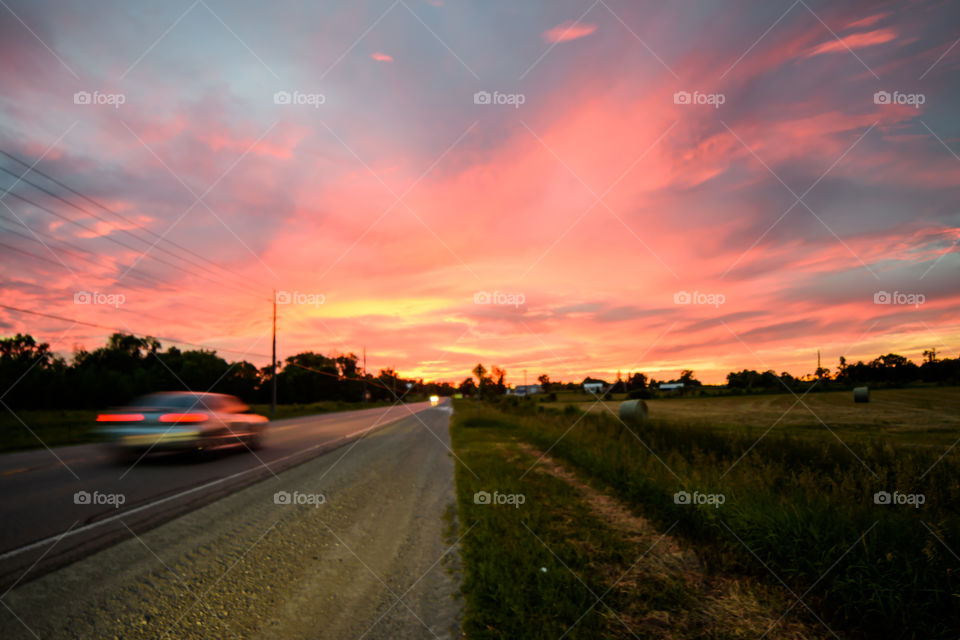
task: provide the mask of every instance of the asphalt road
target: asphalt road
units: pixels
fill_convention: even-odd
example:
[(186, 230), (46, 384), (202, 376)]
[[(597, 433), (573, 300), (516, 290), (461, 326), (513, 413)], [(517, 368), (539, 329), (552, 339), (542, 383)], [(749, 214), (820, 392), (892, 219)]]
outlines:
[[(442, 404), (369, 431), (350, 443), (154, 527), (120, 522), (128, 532), (127, 539), (29, 582), (22, 583), (0, 596), (0, 638), (166, 638), (174, 640), (225, 638), (459, 638), (457, 539), (469, 532), (457, 532), (452, 453), (449, 448), (449, 404)], [(333, 418), (334, 423), (369, 419), (352, 414)]]
[[(0, 590), (34, 578), (130, 536), (127, 526), (143, 528), (156, 525), (229, 494), (245, 486), (269, 478), (308, 459), (362, 437), (366, 433), (430, 407), (428, 402), (273, 421), (269, 426), (264, 449), (252, 453), (244, 448), (218, 453), (206, 461), (183, 455), (148, 456), (136, 463), (118, 463), (107, 449), (99, 445), (86, 445), (12, 453), (0, 457)], [(92, 497), (89, 504), (78, 504), (74, 495), (84, 491)]]

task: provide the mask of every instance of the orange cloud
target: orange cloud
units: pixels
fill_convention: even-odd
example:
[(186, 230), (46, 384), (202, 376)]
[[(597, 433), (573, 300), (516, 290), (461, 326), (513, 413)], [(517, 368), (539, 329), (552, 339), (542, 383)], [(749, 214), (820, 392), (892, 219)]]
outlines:
[(848, 35), (840, 39), (833, 39), (823, 43), (815, 47), (806, 54), (807, 58), (826, 53), (868, 47), (892, 41), (897, 37), (897, 33), (892, 29), (879, 29), (873, 31)]
[(553, 43), (565, 42), (585, 37), (593, 33), (596, 29), (596, 24), (585, 24), (571, 21), (567, 21), (543, 33), (543, 37), (546, 42)]

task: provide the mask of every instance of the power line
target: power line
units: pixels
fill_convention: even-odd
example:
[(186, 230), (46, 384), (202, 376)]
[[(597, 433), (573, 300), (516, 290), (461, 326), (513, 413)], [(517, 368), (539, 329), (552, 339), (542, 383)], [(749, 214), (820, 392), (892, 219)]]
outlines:
[[(6, 233), (11, 233), (34, 242), (38, 242), (46, 248), (52, 251), (51, 244), (61, 252), (74, 255), (78, 258), (96, 266), (112, 268), (114, 265), (102, 262), (96, 262), (88, 256), (102, 257), (78, 246), (63, 240), (53, 239), (49, 234), (40, 233), (49, 239), (49, 243), (45, 243), (34, 237), (16, 229), (2, 228), (1, 230)], [(146, 282), (155, 291), (159, 281), (153, 274), (146, 274), (157, 280), (155, 281), (140, 273), (131, 271), (128, 275)], [(14, 222), (0, 215), (0, 220), (11, 224)], [(36, 230), (30, 229), (31, 233), (38, 234)], [(66, 266), (62, 263), (53, 263), (59, 266)], [(24, 253), (19, 249), (18, 252)], [(60, 244), (65, 246), (56, 246)]]
[[(138, 224), (126, 216), (109, 208), (79, 191), (20, 159), (6, 151), (0, 150), (1, 154), (25, 167), (30, 171), (37, 174), (108, 213), (132, 225), (136, 226), (157, 239), (157, 243), (165, 242), (221, 270), (232, 278), (237, 278), (234, 273), (206, 257), (186, 247), (163, 235), (159, 234), (144, 226)], [(58, 199), (79, 210), (105, 222), (107, 221), (65, 199), (26, 179), (0, 167), (5, 172)], [(152, 243), (136, 236), (128, 230), (121, 230), (147, 244)], [(166, 252), (184, 260), (184, 258), (168, 251)], [(257, 283), (264, 287), (263, 283)]]
[(162, 259), (157, 256), (151, 254), (145, 253), (138, 249), (129, 245), (110, 235), (101, 235), (95, 230), (75, 220), (69, 218), (37, 203), (19, 194), (12, 192), (8, 192), (7, 195), (11, 196), (28, 204), (53, 215), (71, 224), (78, 226), (87, 231), (105, 239), (144, 256), (167, 265), (190, 275), (201, 277), (214, 283), (223, 286), (229, 286), (238, 291), (251, 295), (257, 295), (250, 290), (245, 290), (238, 286), (228, 282), (217, 280), (201, 273), (197, 272), (193, 272), (178, 265)]
[[(270, 358), (269, 355), (235, 350), (198, 344), (174, 338), (153, 335), (143, 332), (133, 332), (95, 323), (75, 319), (53, 314), (45, 313), (13, 306), (0, 303), (0, 308), (6, 309), (17, 312), (52, 319), (95, 328), (104, 329), (118, 333), (141, 335), (172, 343), (196, 347), (205, 350), (221, 351), (229, 353), (236, 353), (246, 356), (255, 356), (263, 358)], [(348, 380), (373, 383), (391, 392), (390, 388), (375, 377), (369, 376), (362, 378), (324, 371), (287, 360), (289, 365), (318, 374), (336, 378), (340, 380)]]
[[(32, 253), (15, 246), (0, 242), (0, 246), (34, 259), (48, 263), (53, 265), (59, 267), (64, 265), (43, 256)], [(147, 284), (134, 287), (125, 287), (126, 291), (134, 290), (144, 292), (149, 294), (157, 291), (156, 284), (137, 273), (131, 273), (130, 275), (144, 280)], [(169, 320), (154, 315), (142, 312), (135, 312), (140, 317), (147, 318), (161, 322), (166, 322)], [(36, 238), (32, 238), (27, 234), (10, 229), (2, 229), (2, 231), (15, 234), (27, 239), (36, 241)], [(78, 255), (79, 258), (96, 265), (96, 263), (84, 255)], [(118, 307), (117, 310), (124, 313), (133, 313), (122, 307)], [(65, 253), (76, 253), (67, 249)], [(0, 220), (7, 220), (1, 217)]]
[[(0, 242), (0, 246), (15, 252), (53, 265), (59, 267), (64, 265), (42, 256), (26, 251), (15, 246)], [(138, 311), (137, 315), (162, 322), (166, 322), (168, 320), (163, 318)], [(124, 290), (136, 290), (148, 292), (148, 293), (157, 291), (152, 284), (148, 282), (152, 287), (148, 289), (142, 286), (138, 287), (128, 287)], [(12, 232), (29, 239), (32, 239), (25, 234), (16, 232), (12, 230), (4, 229), (4, 231)], [(128, 313), (132, 313), (118, 306), (117, 311)], [(131, 274), (140, 277), (139, 274)], [(88, 259), (84, 258), (88, 261), (93, 262)]]
[[(294, 362), (288, 362), (289, 365), (293, 366), (318, 374), (336, 378), (339, 380), (348, 380), (366, 382), (367, 378), (361, 378), (348, 376), (337, 373), (328, 372), (316, 369)], [(370, 377), (369, 381), (382, 387), (389, 391), (391, 389), (376, 378)]]
[[(181, 256), (168, 250), (164, 247), (152, 245), (150, 241), (139, 236), (128, 229), (117, 227), (115, 221), (110, 220), (91, 212), (31, 181), (25, 177), (19, 176), (4, 167), (0, 167), (0, 171), (17, 178), (19, 182), (25, 183), (73, 208), (102, 222), (111, 226), (111, 230), (123, 233), (148, 246), (147, 252), (151, 248), (155, 248), (178, 260), (182, 260), (193, 267), (200, 268), (205, 268), (194, 262), (187, 260)], [(127, 220), (131, 224), (136, 224), (131, 221)]]
[(17, 247), (0, 242), (0, 245), (10, 251), (16, 252), (38, 260), (52, 264), (57, 267), (62, 267), (63, 265), (48, 258), (31, 253), (18, 248)]
[(185, 345), (195, 347), (206, 350), (221, 351), (229, 353), (236, 353), (245, 356), (255, 356), (263, 358), (269, 358), (269, 355), (217, 347), (213, 347), (190, 342), (169, 337), (158, 336), (143, 332), (133, 332), (128, 329), (125, 330), (86, 321), (77, 320), (72, 318), (25, 309), (0, 303), (0, 308), (11, 310), (16, 312), (28, 314), (96, 328), (104, 329), (118, 333), (141, 335), (172, 343)]

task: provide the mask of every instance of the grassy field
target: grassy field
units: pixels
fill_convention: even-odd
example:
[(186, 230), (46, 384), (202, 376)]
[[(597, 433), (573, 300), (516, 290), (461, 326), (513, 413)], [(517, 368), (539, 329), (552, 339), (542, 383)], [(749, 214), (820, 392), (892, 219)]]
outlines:
[[(96, 440), (93, 432), (98, 411), (90, 410), (20, 410), (14, 415), (7, 409), (0, 416), (0, 452), (39, 448), (45, 446), (52, 447), (86, 443)], [(326, 401), (308, 404), (278, 405), (274, 419), (279, 419), (341, 411), (365, 409), (392, 404), (386, 402), (352, 403), (336, 401)], [(252, 405), (252, 412), (270, 417), (269, 405)]]
[[(957, 389), (911, 389), (875, 394), (876, 403), (861, 415), (848, 394), (819, 394), (810, 406), (831, 429), (791, 422), (759, 437), (793, 403), (792, 395), (701, 399), (672, 399), (651, 403), (651, 416), (669, 404), (676, 413), (630, 431), (606, 411), (584, 414), (578, 409), (538, 412), (538, 402), (478, 408), (460, 401), (453, 431), (455, 448), (469, 466), (500, 468), (501, 491), (538, 492), (531, 483), (545, 481), (533, 473), (511, 476), (507, 467), (511, 457), (496, 447), (529, 447), (572, 469), (585, 483), (610, 492), (613, 497), (696, 551), (711, 580), (748, 575), (750, 583), (791, 589), (801, 600), (776, 627), (785, 633), (784, 622), (806, 625), (831, 636), (810, 609), (841, 637), (955, 638), (960, 621), (959, 589), (960, 551), (960, 465), (953, 444), (950, 408), (957, 402)], [(528, 567), (522, 555), (542, 551), (542, 545), (503, 508), (492, 515), (472, 504), (472, 491), (489, 482), (484, 471), (475, 469), (482, 481), (457, 467), (462, 524), (495, 527), (483, 546), (464, 538), (467, 575), (468, 628), (477, 637), (507, 637), (541, 596), (524, 592), (535, 585), (513, 574)], [(596, 526), (562, 495), (543, 498), (567, 513), (522, 515), (542, 519), (553, 552), (565, 560), (572, 557), (585, 572), (605, 563), (606, 546), (592, 543), (577, 550), (581, 522), (590, 537)], [(641, 637), (739, 637), (736, 624), (714, 629), (716, 635), (698, 635), (697, 629), (671, 626), (662, 635), (637, 633)], [(512, 608), (503, 611), (496, 584), (500, 580), (525, 585)], [(645, 615), (629, 614), (653, 596), (641, 590), (617, 606), (644, 630)], [(599, 635), (617, 635), (608, 611), (596, 628)], [(874, 494), (883, 490), (907, 504), (876, 504)], [(683, 503), (682, 492), (708, 499), (721, 505)], [(705, 414), (720, 416), (714, 424)]]
[[(744, 396), (673, 398), (646, 400), (651, 419), (700, 426), (712, 429), (729, 429), (758, 435), (772, 427), (771, 433), (820, 437), (825, 431), (824, 423), (832, 429), (843, 429), (845, 439), (868, 439), (882, 435), (887, 441), (922, 445), (950, 444), (960, 438), (960, 387), (927, 387), (919, 388), (871, 390), (871, 403), (854, 404), (851, 392), (834, 392), (812, 393), (802, 397), (802, 404), (791, 394), (772, 394)], [(618, 411), (623, 398), (599, 403), (585, 394), (560, 394), (556, 403), (545, 403), (544, 407), (561, 409), (569, 403), (594, 412)]]

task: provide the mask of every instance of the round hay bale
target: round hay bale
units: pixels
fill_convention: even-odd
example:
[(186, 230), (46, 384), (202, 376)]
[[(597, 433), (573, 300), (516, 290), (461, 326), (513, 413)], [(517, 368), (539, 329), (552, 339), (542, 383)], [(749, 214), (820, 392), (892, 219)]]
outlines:
[(619, 409), (619, 416), (622, 421), (629, 425), (640, 425), (646, 422), (648, 418), (648, 408), (644, 400), (639, 399), (623, 401)]
[(857, 387), (853, 389), (854, 399), (855, 403), (866, 403), (870, 402), (869, 388), (865, 386), (861, 387)]

